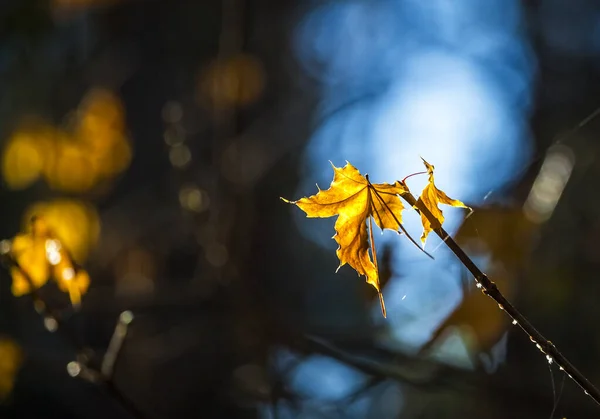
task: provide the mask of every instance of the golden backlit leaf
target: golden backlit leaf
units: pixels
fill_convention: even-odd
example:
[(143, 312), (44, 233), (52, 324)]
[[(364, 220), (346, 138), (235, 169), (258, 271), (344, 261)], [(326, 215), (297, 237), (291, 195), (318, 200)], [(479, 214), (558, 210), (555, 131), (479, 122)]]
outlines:
[(46, 283), (49, 277), (50, 271), (50, 267), (46, 259), (45, 238), (29, 234), (20, 234), (13, 239), (11, 249), (12, 255), (19, 264), (21, 269), (15, 268), (11, 268), (12, 282), (12, 292), (14, 296), (19, 296), (32, 292), (31, 286), (36, 290)]
[(82, 201), (71, 199), (55, 199), (57, 200), (38, 202), (33, 204), (24, 212), (23, 221), (24, 227), (28, 228), (31, 219), (35, 216), (42, 217), (56, 236), (58, 237), (75, 260), (81, 263), (85, 261), (91, 248), (97, 243), (100, 232), (100, 223), (99, 216), (94, 208), (90, 205)]
[(443, 213), (439, 208), (439, 204), (444, 204), (456, 207), (471, 209), (460, 201), (450, 198), (442, 191), (437, 188), (434, 183), (434, 166), (430, 164), (423, 159), (423, 162), (427, 169), (429, 180), (427, 185), (423, 190), (417, 204), (418, 209), (422, 206), (428, 209), (435, 219), (436, 223), (432, 225), (431, 220), (421, 212), (422, 223), (424, 229), (421, 238), (422, 245), (424, 246), (428, 235), (431, 231), (442, 226), (444, 219)]
[(53, 277), (59, 289), (63, 292), (68, 292), (72, 305), (77, 306), (81, 304), (81, 296), (87, 292), (90, 284), (90, 278), (86, 271), (82, 269), (75, 270), (72, 262), (66, 252), (62, 251), (61, 253), (61, 262), (53, 267)]
[[(385, 317), (385, 306), (381, 294), (375, 249), (372, 237), (372, 229), (370, 241), (367, 232), (367, 222), (372, 217), (381, 229), (389, 229), (397, 231), (401, 228), (401, 212), (404, 207), (398, 196), (408, 190), (399, 182), (392, 184), (373, 184), (348, 162), (343, 168), (336, 167), (332, 164), (334, 171), (334, 177), (329, 189), (320, 191), (315, 195), (295, 201), (282, 200), (296, 205), (312, 218), (316, 217), (320, 218), (338, 216), (335, 225), (336, 233), (334, 237), (339, 246), (336, 252), (341, 264), (338, 268), (348, 263), (358, 274), (366, 276), (366, 281), (376, 289), (380, 297), (382, 312)], [(368, 255), (371, 247), (372, 256)]]
[(71, 302), (75, 307), (80, 304), (82, 295), (87, 291), (90, 281), (87, 273), (76, 266), (67, 248), (55, 233), (51, 224), (43, 217), (37, 216), (32, 218), (28, 232), (17, 236), (13, 239), (11, 247), (11, 254), (18, 264), (10, 270), (13, 278), (12, 291), (15, 296), (20, 296), (31, 292), (41, 287), (51, 278), (56, 282), (60, 290), (69, 293)]

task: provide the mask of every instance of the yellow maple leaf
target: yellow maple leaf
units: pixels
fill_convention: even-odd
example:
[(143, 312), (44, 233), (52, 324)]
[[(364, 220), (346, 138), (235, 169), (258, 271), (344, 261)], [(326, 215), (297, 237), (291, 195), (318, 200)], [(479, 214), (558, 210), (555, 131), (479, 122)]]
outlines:
[[(19, 234), (12, 240), (11, 247), (11, 254), (14, 259), (19, 265), (11, 268), (12, 282), (12, 293), (16, 296), (21, 296), (41, 287), (46, 283), (50, 275), (50, 268), (46, 256), (46, 238), (44, 232), (32, 228), (31, 232)], [(32, 223), (32, 226), (36, 225)]]
[(79, 306), (81, 299), (81, 295), (87, 291), (90, 282), (88, 274), (83, 270), (77, 268), (66, 248), (50, 229), (43, 217), (34, 217), (31, 222), (29, 233), (17, 235), (13, 240), (11, 246), (11, 255), (19, 265), (11, 268), (12, 280), (12, 292), (16, 297), (32, 292), (45, 284), (49, 278), (53, 278), (61, 291), (69, 293), (71, 303), (75, 306)]
[[(399, 181), (392, 184), (373, 184), (353, 166), (348, 162), (342, 169), (332, 165), (334, 172), (334, 178), (328, 190), (321, 190), (313, 196), (302, 198), (297, 201), (291, 201), (281, 198), (285, 202), (297, 205), (301, 209), (311, 218), (325, 218), (337, 215), (334, 238), (339, 246), (336, 253), (340, 261), (338, 269), (346, 264), (355, 269), (358, 274), (366, 276), (366, 281), (376, 289), (379, 295), (383, 315), (386, 316), (385, 306), (380, 287), (375, 248), (373, 243), (372, 218), (381, 229), (390, 229), (396, 231), (403, 228), (401, 224), (401, 212), (404, 208), (399, 195), (408, 191)], [(367, 222), (369, 222), (369, 229), (370, 239), (367, 233)]]
[[(421, 211), (422, 224), (424, 229), (421, 238), (422, 245), (425, 246), (426, 239), (429, 233), (433, 230), (441, 227), (444, 221), (444, 216), (438, 205), (443, 204), (449, 205), (455, 207), (460, 207), (472, 210), (462, 202), (449, 197), (442, 191), (437, 188), (434, 183), (434, 166), (422, 159), (429, 176), (428, 184), (423, 190), (421, 195), (417, 202), (417, 208), (421, 208), (424, 206), (433, 216), (435, 220), (431, 220)], [(432, 225), (432, 221), (437, 221), (437, 222)]]

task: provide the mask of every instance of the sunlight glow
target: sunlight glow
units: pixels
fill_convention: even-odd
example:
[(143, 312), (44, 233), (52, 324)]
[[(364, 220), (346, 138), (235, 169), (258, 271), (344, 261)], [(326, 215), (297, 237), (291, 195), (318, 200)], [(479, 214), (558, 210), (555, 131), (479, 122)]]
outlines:
[(569, 179), (575, 162), (573, 152), (567, 147), (560, 144), (549, 149), (546, 156), (539, 173), (534, 182), (523, 208), (525, 216), (531, 221), (537, 223), (541, 223), (547, 221), (551, 216), (558, 202)]
[[(519, 1), (489, 0), (484, 6), (478, 0), (390, 1), (358, 1), (322, 3), (307, 14), (298, 25), (294, 40), (296, 56), (308, 76), (317, 82), (321, 91), (322, 101), (316, 116), (317, 124), (307, 147), (301, 175), (303, 179), (296, 196), (315, 194), (315, 181), (323, 188), (331, 181), (332, 175), (328, 160), (339, 166), (347, 159), (364, 174), (368, 173), (375, 182), (392, 181), (423, 170), (420, 155), (435, 166), (438, 186), (453, 197), (473, 206), (483, 202), (496, 190), (518, 179), (532, 152), (527, 129), (527, 121), (532, 99), (532, 83), (536, 68), (530, 49), (521, 32), (521, 14)], [(393, 277), (384, 291), (388, 308), (389, 340), (415, 348), (425, 342), (432, 331), (463, 299), (455, 259), (443, 246), (435, 251), (435, 261), (429, 260), (406, 240), (399, 240), (394, 233), (385, 233), (377, 242), (393, 242), (395, 274), (402, 275), (402, 285)], [(309, 239), (329, 249), (337, 247), (331, 239), (333, 220), (308, 223), (298, 210), (294, 215), (300, 231)], [(460, 209), (444, 209), (446, 231), (455, 232), (466, 214)], [(421, 234), (419, 216), (405, 211), (405, 226), (415, 238)], [(417, 195), (426, 181), (426, 176), (414, 176), (407, 182)], [(427, 249), (433, 250), (440, 240), (432, 237)], [(374, 308), (374, 320), (379, 321), (380, 315)]]

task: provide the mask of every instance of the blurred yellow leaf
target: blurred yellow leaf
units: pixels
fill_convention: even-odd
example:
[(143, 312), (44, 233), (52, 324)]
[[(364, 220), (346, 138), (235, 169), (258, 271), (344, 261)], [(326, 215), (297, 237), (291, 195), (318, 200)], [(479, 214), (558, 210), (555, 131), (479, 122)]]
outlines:
[(96, 180), (96, 171), (89, 157), (89, 153), (78, 144), (70, 140), (57, 142), (53, 162), (46, 172), (48, 184), (54, 189), (70, 192), (83, 192), (90, 189), (94, 184)]
[[(296, 205), (306, 213), (308, 217), (327, 217), (338, 216), (335, 225), (336, 234), (334, 238), (339, 245), (337, 255), (340, 261), (340, 267), (347, 263), (360, 275), (366, 276), (366, 280), (379, 292), (383, 316), (385, 316), (385, 307), (381, 293), (374, 244), (372, 240), (372, 230), (370, 243), (367, 233), (367, 221), (372, 217), (381, 229), (390, 229), (396, 231), (401, 227), (401, 213), (403, 206), (398, 195), (404, 194), (407, 190), (399, 181), (392, 184), (373, 184), (348, 162), (342, 169), (332, 165), (334, 170), (334, 178), (328, 190), (320, 190), (315, 196), (302, 198), (297, 201), (291, 201), (281, 198), (286, 202)], [(368, 252), (370, 247), (373, 261)]]
[(421, 241), (424, 247), (428, 235), (433, 229), (441, 227), (444, 221), (444, 216), (438, 205), (443, 204), (449, 205), (455, 207), (470, 208), (460, 201), (450, 198), (442, 191), (437, 188), (434, 183), (434, 166), (429, 164), (423, 158), (423, 163), (425, 164), (429, 176), (429, 180), (427, 185), (424, 189), (417, 203), (417, 207), (423, 206), (428, 209), (438, 223), (437, 225), (432, 225), (430, 220), (422, 212), (421, 215), (424, 231), (421, 237)]
[(261, 63), (255, 57), (245, 54), (241, 54), (227, 60), (217, 61), (211, 64), (206, 71), (203, 72), (200, 79), (200, 92), (202, 96), (208, 98), (214, 107), (221, 108), (237, 105), (246, 105), (251, 103), (258, 99), (264, 88), (264, 72)]
[(469, 219), (462, 224), (456, 235), (455, 240), (466, 250), (471, 254), (488, 256), (493, 260), (500, 263), (507, 269), (515, 272), (523, 269), (533, 245), (534, 237), (538, 230), (538, 225), (530, 221), (519, 207), (515, 208), (495, 206), (479, 207)]
[[(471, 356), (475, 358), (481, 352), (489, 352), (492, 348), (501, 338), (506, 331), (509, 324), (509, 319), (503, 311), (498, 309), (497, 305), (491, 304), (489, 298), (482, 294), (478, 289), (464, 289), (463, 300), (451, 313), (434, 331), (430, 339), (420, 350), (424, 351), (433, 346), (444, 333), (455, 326), (464, 333), (466, 346)], [(488, 267), (488, 271), (493, 278), (495, 283), (500, 287), (505, 295), (512, 296), (514, 276), (499, 265), (493, 264)]]
[(53, 134), (52, 127), (42, 126), (32, 126), (25, 129), (16, 131), (9, 139), (5, 147), (2, 157), (2, 174), (7, 185), (13, 189), (22, 189), (28, 187), (42, 175), (46, 159), (50, 151), (48, 148), (50, 138)]
[(60, 290), (69, 294), (72, 305), (80, 305), (81, 301), (81, 296), (86, 293), (90, 283), (90, 278), (86, 271), (82, 269), (75, 269), (75, 268), (68, 254), (63, 247), (59, 247), (57, 260), (60, 261), (52, 267), (52, 276), (56, 282)]
[(20, 347), (12, 340), (2, 336), (0, 339), (0, 399), (5, 399), (12, 391), (17, 373), (23, 361), (23, 353)]
[(99, 237), (100, 231), (100, 224), (99, 217), (95, 209), (88, 204), (77, 200), (65, 199), (58, 199), (56, 200), (36, 203), (30, 206), (24, 213), (24, 221), (25, 227), (28, 227), (30, 220), (35, 216), (39, 216), (43, 218), (49, 227), (69, 251), (75, 260), (82, 262), (87, 258), (90, 248), (95, 245)]
[[(12, 267), (11, 272), (13, 280), (12, 287), (12, 292), (16, 297), (31, 292), (31, 285), (36, 289), (44, 285), (47, 281), (49, 277), (50, 267), (46, 258), (45, 237), (31, 234), (20, 234), (13, 239), (11, 250), (13, 256), (19, 264), (21, 269)], [(27, 275), (30, 281), (24, 276)]]
[[(72, 221), (84, 221), (83, 217), (88, 217), (85, 213), (85, 206), (76, 204), (72, 202), (59, 201), (57, 206), (38, 204), (38, 212), (31, 220), (28, 233), (17, 235), (13, 240), (11, 250), (12, 257), (18, 262), (19, 267), (13, 267), (11, 271), (13, 280), (12, 291), (14, 295), (18, 296), (29, 293), (45, 284), (52, 277), (61, 291), (68, 292), (73, 305), (79, 305), (81, 301), (81, 296), (86, 293), (90, 283), (89, 276), (84, 270), (77, 268), (66, 245), (69, 241), (75, 244), (75, 249), (81, 254), (87, 253), (90, 243), (82, 242), (80, 238), (97, 238), (98, 232), (86, 232), (86, 225), (80, 225), (81, 230), (77, 230), (77, 225), (70, 231), (68, 226), (73, 226)], [(62, 241), (57, 231), (65, 232), (69, 240)]]
[(30, 185), (42, 175), (50, 187), (57, 190), (76, 193), (88, 191), (100, 182), (113, 177), (127, 168), (132, 158), (132, 148), (126, 134), (124, 108), (119, 98), (108, 90), (95, 88), (89, 91), (76, 111), (71, 113), (71, 117), (65, 129), (58, 128), (45, 124), (26, 122), (13, 133), (7, 144), (2, 157), (2, 172), (7, 185), (14, 189), (21, 189)]
[[(461, 225), (455, 239), (469, 254), (488, 260), (486, 271), (500, 289), (506, 298), (510, 299), (517, 293), (519, 273), (524, 269), (538, 226), (527, 219), (520, 208), (491, 207), (477, 208), (471, 217)], [(471, 354), (475, 355), (480, 352), (487, 352), (498, 342), (506, 331), (509, 320), (505, 313), (492, 303), (477, 289), (465, 289), (463, 299), (444, 322), (437, 327), (424, 349), (432, 346), (450, 327), (457, 327), (466, 333), (469, 338), (466, 343)]]

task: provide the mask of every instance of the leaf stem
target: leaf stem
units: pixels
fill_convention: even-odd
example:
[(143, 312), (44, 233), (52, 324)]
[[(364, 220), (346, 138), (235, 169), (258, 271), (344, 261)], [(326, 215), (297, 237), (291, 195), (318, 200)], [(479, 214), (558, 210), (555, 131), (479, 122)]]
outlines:
[[(585, 394), (590, 396), (600, 406), (600, 391), (580, 372), (576, 369), (551, 341), (547, 339), (530, 323), (528, 319), (515, 308), (503, 295), (494, 282), (489, 279), (445, 230), (441, 226), (433, 229), (436, 233), (474, 277), (478, 287), (486, 295), (494, 300), (498, 305), (500, 309), (504, 311), (513, 319), (513, 323), (519, 326), (536, 346), (546, 357), (549, 363), (555, 363), (576, 383), (582, 388)], [(438, 224), (432, 214), (422, 203), (418, 202), (409, 191), (400, 196), (417, 211), (425, 216), (433, 226)]]
[[(373, 227), (372, 217), (368, 217), (369, 221), (369, 238), (371, 251), (375, 267), (379, 278), (379, 271), (377, 259), (376, 250), (374, 242)], [(378, 283), (378, 293), (382, 314), (384, 318), (387, 318), (385, 305), (382, 292)]]
[(399, 182), (404, 184), (406, 180), (407, 179), (414, 176), (422, 174), (426, 174), (429, 172), (425, 171), (423, 171), (419, 172), (413, 173), (407, 176)]

